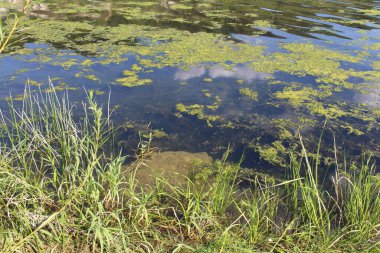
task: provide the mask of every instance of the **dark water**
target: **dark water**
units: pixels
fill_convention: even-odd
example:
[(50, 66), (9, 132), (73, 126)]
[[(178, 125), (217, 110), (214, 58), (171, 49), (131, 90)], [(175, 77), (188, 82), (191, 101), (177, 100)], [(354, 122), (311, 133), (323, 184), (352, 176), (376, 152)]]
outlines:
[(13, 44), (0, 59), (0, 88), (1, 106), (5, 108), (6, 98), (11, 93), (15, 99), (22, 94), (28, 79), (33, 89), (47, 92), (49, 76), (56, 88), (69, 91), (72, 101), (84, 100), (84, 89), (95, 89), (99, 102), (106, 104), (111, 90), (111, 107), (115, 108), (114, 121), (121, 127), (119, 141), (121, 146), (133, 149), (139, 132), (144, 133), (150, 128), (155, 136), (154, 145), (164, 150), (206, 151), (218, 159), (230, 144), (233, 151), (232, 158), (236, 159), (246, 152), (245, 166), (256, 167), (269, 166), (277, 168), (286, 165), (289, 150), (300, 150), (297, 129), (301, 132), (309, 149), (315, 148), (325, 120), (327, 128), (324, 135), (324, 149), (327, 154), (333, 150), (333, 135), (339, 150), (349, 155), (359, 155), (363, 148), (371, 149), (378, 158), (379, 146), (380, 94), (379, 90), (380, 50), (380, 1), (309, 1), (302, 0), (275, 1), (221, 0), (215, 1), (73, 1), (44, 1), (33, 6), (23, 13), (22, 1), (0, 1), (0, 15), (5, 22), (8, 13), (17, 12), (22, 18), (22, 24)]

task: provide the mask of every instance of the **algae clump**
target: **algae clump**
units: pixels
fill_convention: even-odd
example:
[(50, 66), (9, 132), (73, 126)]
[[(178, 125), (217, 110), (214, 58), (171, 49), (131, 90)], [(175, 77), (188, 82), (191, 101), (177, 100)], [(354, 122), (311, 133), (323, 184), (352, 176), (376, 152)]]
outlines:
[(204, 112), (205, 110), (205, 106), (203, 105), (197, 104), (189, 105), (187, 106), (181, 103), (180, 103), (176, 105), (176, 110), (180, 112), (181, 113), (185, 113), (196, 117), (201, 120), (206, 120), (208, 126), (212, 127), (212, 122), (216, 121), (220, 119), (220, 116), (216, 115), (209, 115)]
[(252, 90), (248, 88), (243, 88), (239, 89), (240, 94), (241, 94), (255, 101), (258, 101), (258, 94), (257, 92)]

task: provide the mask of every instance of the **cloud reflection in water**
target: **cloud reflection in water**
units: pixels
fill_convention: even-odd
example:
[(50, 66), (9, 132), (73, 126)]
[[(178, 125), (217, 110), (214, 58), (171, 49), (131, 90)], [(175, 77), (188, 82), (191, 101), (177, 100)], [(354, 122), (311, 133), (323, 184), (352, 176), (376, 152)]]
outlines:
[(216, 66), (208, 68), (201, 66), (195, 66), (186, 71), (179, 69), (174, 75), (174, 79), (177, 80), (186, 81), (193, 78), (208, 77), (215, 79), (216, 78), (231, 78), (242, 79), (248, 82), (255, 80), (263, 80), (270, 75), (269, 74), (258, 72), (256, 72), (249, 68), (244, 66), (235, 66), (230, 69), (227, 69), (220, 66)]

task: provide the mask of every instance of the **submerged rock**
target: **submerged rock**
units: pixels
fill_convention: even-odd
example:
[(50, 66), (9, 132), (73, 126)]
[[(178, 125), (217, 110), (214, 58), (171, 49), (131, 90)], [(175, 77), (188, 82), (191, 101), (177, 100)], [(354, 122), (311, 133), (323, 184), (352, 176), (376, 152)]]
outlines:
[(141, 167), (137, 168), (136, 174), (136, 178), (141, 184), (146, 185), (153, 185), (156, 178), (162, 178), (167, 180), (170, 184), (177, 185), (185, 185), (187, 181), (187, 178), (192, 178), (196, 174), (200, 172), (204, 167), (211, 166), (212, 162), (212, 159), (206, 152), (194, 153), (182, 151), (166, 151), (158, 154), (146, 161), (144, 163)]

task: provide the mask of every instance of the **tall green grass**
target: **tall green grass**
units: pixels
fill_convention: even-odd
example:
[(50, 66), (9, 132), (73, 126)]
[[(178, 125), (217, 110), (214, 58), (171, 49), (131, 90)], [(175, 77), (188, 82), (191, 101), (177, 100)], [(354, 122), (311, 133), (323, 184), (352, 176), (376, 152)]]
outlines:
[[(300, 137), (302, 156), (291, 156), (286, 180), (274, 180), (269, 176), (254, 174), (246, 179), (239, 164), (231, 164), (224, 159), (189, 177), (186, 186), (174, 185), (164, 178), (157, 178), (154, 184), (147, 187), (139, 183), (135, 173), (151, 154), (150, 139), (139, 144), (137, 161), (126, 167), (124, 157), (117, 151), (110, 154), (107, 149), (113, 132), (110, 113), (104, 110), (95, 100), (92, 92), (88, 92), (88, 99), (81, 104), (81, 110), (70, 104), (67, 93), (58, 95), (51, 87), (52, 92), (48, 93), (26, 91), (23, 101), (19, 104), (10, 101), (8, 113), (0, 113), (0, 252), (306, 252), (380, 252), (380, 181), (370, 157), (364, 155), (360, 164), (347, 166), (336, 158), (336, 174), (330, 188), (323, 187), (319, 181), (320, 154), (310, 156)], [(241, 180), (250, 180), (251, 187), (244, 189), (239, 186)], [(75, 120), (74, 113), (82, 110), (83, 118)]]

